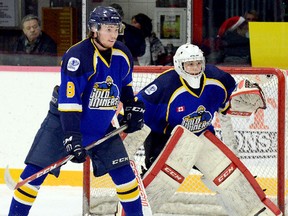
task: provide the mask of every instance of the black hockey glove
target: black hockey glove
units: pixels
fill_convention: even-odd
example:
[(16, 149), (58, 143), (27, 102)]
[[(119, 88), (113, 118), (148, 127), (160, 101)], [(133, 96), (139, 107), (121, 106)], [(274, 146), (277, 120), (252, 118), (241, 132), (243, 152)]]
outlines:
[(87, 154), (86, 155), (86, 151), (82, 146), (82, 138), (81, 134), (77, 133), (71, 133), (67, 135), (63, 142), (65, 148), (68, 154), (73, 155), (75, 156), (71, 159), (72, 162), (77, 163), (81, 163), (85, 162)]
[(128, 125), (128, 128), (123, 132), (128, 133), (132, 133), (134, 132), (142, 129), (144, 125), (144, 118), (145, 106), (143, 102), (138, 100), (136, 101), (131, 101), (133, 100), (129, 101), (128, 101), (124, 104), (123, 105), (124, 111), (124, 115), (122, 123)]

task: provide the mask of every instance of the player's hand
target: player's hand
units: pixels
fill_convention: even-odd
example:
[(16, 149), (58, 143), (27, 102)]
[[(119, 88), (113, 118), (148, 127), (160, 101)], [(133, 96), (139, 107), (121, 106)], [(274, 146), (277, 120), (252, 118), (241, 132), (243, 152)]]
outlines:
[(66, 150), (68, 154), (73, 155), (74, 155), (74, 157), (71, 161), (75, 163), (82, 163), (86, 161), (86, 155), (87, 157), (86, 151), (82, 146), (82, 138), (81, 134), (77, 133), (71, 133), (67, 135), (66, 135), (64, 140), (63, 143)]
[(123, 132), (128, 133), (132, 133), (134, 132), (142, 129), (144, 125), (144, 118), (145, 106), (143, 102), (138, 100), (134, 100), (132, 101), (127, 101), (124, 105), (123, 103), (124, 113), (123, 122), (121, 123), (129, 125), (128, 126), (128, 128)]

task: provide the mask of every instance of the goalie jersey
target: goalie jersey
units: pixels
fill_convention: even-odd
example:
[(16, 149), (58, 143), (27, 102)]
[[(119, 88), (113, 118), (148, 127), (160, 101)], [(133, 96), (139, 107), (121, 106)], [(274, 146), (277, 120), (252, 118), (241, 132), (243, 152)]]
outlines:
[(145, 123), (150, 127), (152, 132), (169, 135), (174, 127), (177, 125), (182, 125), (189, 130), (197, 135), (206, 130), (209, 130), (214, 133), (214, 130), (212, 124), (212, 120), (215, 112), (220, 112), (225, 113), (229, 107), (229, 98), (236, 85), (234, 78), (229, 74), (212, 65), (206, 65), (204, 73), (201, 79), (201, 84), (199, 89), (192, 89), (177, 73), (173, 68), (164, 72), (151, 83), (139, 92), (137, 97), (145, 103), (146, 109), (144, 116)]
[[(133, 59), (129, 50), (122, 42), (116, 42), (110, 52), (100, 53), (90, 37), (73, 46), (63, 56), (61, 68), (61, 84), (59, 90), (59, 110), (63, 112), (77, 114), (76, 119), (81, 118), (81, 124), (80, 129), (83, 136), (83, 147), (102, 137), (106, 134), (112, 119), (116, 111), (121, 98), (129, 99), (129, 97), (134, 98), (132, 87), (132, 79)], [(131, 94), (127, 91), (121, 91), (128, 86), (131, 90)], [(67, 125), (73, 125), (75, 121), (70, 120)], [(71, 116), (75, 119), (75, 114)]]

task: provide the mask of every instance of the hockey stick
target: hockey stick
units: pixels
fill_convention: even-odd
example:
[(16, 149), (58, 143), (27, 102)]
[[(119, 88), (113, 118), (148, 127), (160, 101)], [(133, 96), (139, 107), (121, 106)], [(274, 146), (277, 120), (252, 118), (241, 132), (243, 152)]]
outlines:
[(130, 160), (130, 164), (135, 174), (137, 182), (138, 182), (139, 186), (141, 201), (143, 209), (143, 215), (146, 216), (152, 216), (152, 210), (150, 204), (148, 200), (148, 198), (143, 182), (139, 172), (138, 171), (134, 160)]
[[(8, 165), (7, 167), (6, 167), (4, 176), (5, 182), (9, 189), (15, 190), (27, 183), (32, 181), (57, 168), (63, 165), (69, 161), (75, 156), (71, 155), (67, 155), (67, 156), (50, 165), (46, 167), (34, 174), (23, 180), (22, 180), (17, 183), (14, 181), (10, 173)], [(107, 134), (102, 138), (95, 142), (85, 147), (86, 150), (89, 150), (97, 145), (98, 145), (112, 137), (124, 131), (129, 126), (125, 125), (122, 126)]]

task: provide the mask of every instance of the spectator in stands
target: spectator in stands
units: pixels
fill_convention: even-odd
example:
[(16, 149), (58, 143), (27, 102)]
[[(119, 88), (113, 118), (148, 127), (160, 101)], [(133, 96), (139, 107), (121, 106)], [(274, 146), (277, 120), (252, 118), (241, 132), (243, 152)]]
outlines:
[(131, 22), (133, 26), (141, 30), (145, 38), (146, 47), (144, 56), (138, 57), (139, 66), (140, 65), (164, 65), (168, 64), (165, 62), (166, 56), (167, 56), (165, 48), (159, 39), (154, 32), (152, 32), (153, 27), (152, 23), (152, 19), (150, 18), (146, 15), (142, 13), (133, 16)]
[[(137, 57), (143, 56), (145, 52), (145, 39), (143, 35), (141, 30), (131, 25), (124, 22), (121, 22), (125, 25), (124, 34), (125, 35), (119, 35), (117, 39), (118, 40), (123, 42), (129, 49), (133, 57), (137, 60)], [(123, 21), (124, 13), (122, 8), (119, 4), (115, 3), (114, 3), (110, 5), (110, 6), (116, 9), (119, 14), (122, 18)]]
[[(247, 22), (252, 22), (259, 21), (259, 16), (257, 11), (255, 10), (250, 10), (246, 12), (245, 11), (244, 18)], [(247, 33), (247, 37), (249, 37), (249, 30)], [(246, 26), (249, 28), (249, 25)]]
[(53, 39), (44, 32), (41, 29), (40, 25), (40, 21), (38, 17), (32, 14), (29, 14), (23, 18), (21, 23), (22, 27), (23, 33), (18, 39), (16, 43), (14, 48), (14, 52), (18, 53), (35, 54), (56, 55), (57, 53), (57, 45)]
[(252, 21), (257, 21), (259, 20), (259, 16), (257, 11), (255, 10), (251, 10), (247, 11), (244, 15), (244, 17), (247, 22)]
[(221, 26), (218, 32), (218, 37), (221, 41), (220, 51), (222, 52), (223, 58), (223, 64), (251, 64), (250, 55), (250, 47), (249, 38), (248, 23), (244, 17), (239, 16), (235, 16), (226, 20)]

